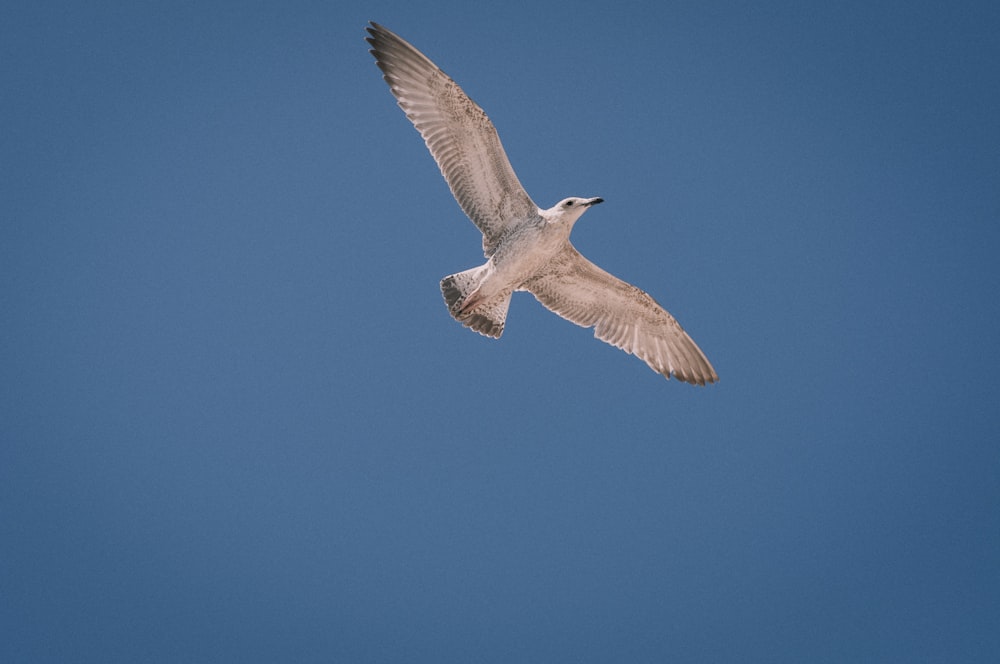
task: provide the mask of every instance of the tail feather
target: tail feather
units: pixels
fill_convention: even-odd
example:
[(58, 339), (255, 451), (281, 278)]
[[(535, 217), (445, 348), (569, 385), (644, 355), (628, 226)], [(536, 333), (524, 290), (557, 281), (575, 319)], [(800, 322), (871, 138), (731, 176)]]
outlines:
[(475, 292), (481, 282), (481, 268), (478, 267), (445, 277), (441, 282), (441, 289), (450, 313), (457, 318), (462, 307), (469, 295)]
[(481, 302), (476, 301), (476, 293), (481, 281), (482, 268), (479, 267), (445, 277), (441, 282), (441, 290), (450, 314), (464, 325), (486, 336), (498, 338), (502, 335), (511, 297), (513, 291), (505, 291)]

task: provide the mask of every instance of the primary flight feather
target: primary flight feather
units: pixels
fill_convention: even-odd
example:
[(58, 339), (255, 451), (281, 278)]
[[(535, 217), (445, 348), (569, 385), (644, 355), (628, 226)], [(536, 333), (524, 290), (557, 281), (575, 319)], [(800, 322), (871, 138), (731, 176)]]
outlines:
[(413, 46), (374, 21), (367, 29), (372, 53), (398, 103), (424, 139), (459, 205), (482, 233), (486, 264), (443, 278), (440, 286), (451, 315), (464, 325), (489, 337), (500, 338), (513, 290), (528, 291), (549, 310), (581, 326), (594, 328), (596, 337), (644, 360), (651, 368), (669, 379), (671, 375), (685, 382), (703, 385), (719, 380), (710, 362), (674, 318), (647, 293), (609, 274), (582, 256), (569, 241), (570, 231), (583, 213), (603, 199), (570, 197), (543, 211), (532, 201), (517, 178), (491, 121), (452, 79)]

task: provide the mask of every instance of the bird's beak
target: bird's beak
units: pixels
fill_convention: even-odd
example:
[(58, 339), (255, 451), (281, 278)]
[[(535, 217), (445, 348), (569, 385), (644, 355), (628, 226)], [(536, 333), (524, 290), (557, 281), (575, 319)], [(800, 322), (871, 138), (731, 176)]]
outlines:
[(588, 207), (604, 202), (604, 199), (599, 197), (595, 197), (588, 200), (585, 204)]

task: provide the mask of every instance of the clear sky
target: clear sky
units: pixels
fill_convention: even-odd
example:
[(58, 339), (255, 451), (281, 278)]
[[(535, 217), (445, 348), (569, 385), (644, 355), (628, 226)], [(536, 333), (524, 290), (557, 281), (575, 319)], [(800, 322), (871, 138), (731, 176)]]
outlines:
[[(1000, 57), (1000, 6), (995, 2), (761, 2), (446, 3), (330, 2), (5, 3), (0, 18), (0, 662), (1000, 662)], [(418, 135), (396, 106), (362, 39), (369, 18), (395, 30), (439, 64), (489, 113), (528, 192), (544, 208), (569, 195), (605, 197), (575, 228), (574, 244), (594, 262), (650, 292), (676, 316), (711, 359), (722, 381), (705, 389), (670, 381), (517, 293), (499, 342), (469, 332), (447, 316), (438, 279), (482, 262), (478, 233), (455, 203)]]

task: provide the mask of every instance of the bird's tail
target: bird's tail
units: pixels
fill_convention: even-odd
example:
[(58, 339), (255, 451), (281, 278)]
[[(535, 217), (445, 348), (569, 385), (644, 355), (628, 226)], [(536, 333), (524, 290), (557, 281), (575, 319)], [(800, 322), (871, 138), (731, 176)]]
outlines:
[(498, 338), (502, 335), (512, 293), (508, 290), (484, 300), (479, 298), (478, 289), (482, 280), (484, 265), (445, 277), (441, 282), (441, 290), (450, 314), (464, 325), (486, 336)]

